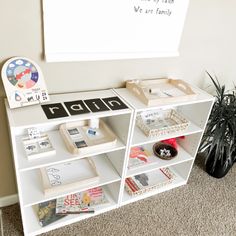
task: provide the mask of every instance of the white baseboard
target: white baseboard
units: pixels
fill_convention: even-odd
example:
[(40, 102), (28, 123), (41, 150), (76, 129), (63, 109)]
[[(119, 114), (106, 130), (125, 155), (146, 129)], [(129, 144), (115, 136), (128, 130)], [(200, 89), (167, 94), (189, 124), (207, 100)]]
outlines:
[(5, 207), (11, 205), (12, 205), (18, 202), (18, 194), (13, 194), (15, 195), (4, 196), (6, 197), (0, 197), (0, 207)]

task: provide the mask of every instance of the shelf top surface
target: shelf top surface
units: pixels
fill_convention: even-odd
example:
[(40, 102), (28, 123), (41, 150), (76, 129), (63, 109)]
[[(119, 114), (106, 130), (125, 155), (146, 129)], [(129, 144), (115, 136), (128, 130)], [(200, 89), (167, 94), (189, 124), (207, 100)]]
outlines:
[(164, 109), (173, 106), (178, 106), (185, 105), (193, 103), (206, 102), (210, 102), (214, 101), (214, 97), (206, 92), (195, 86), (191, 85), (191, 89), (197, 94), (193, 97), (186, 100), (180, 101), (179, 100), (168, 102), (163, 102), (164, 100), (162, 99), (162, 104), (161, 101), (158, 105), (152, 106), (148, 106), (145, 104), (137, 97), (130, 91), (126, 88), (122, 88), (114, 89), (115, 92), (122, 98), (126, 101), (137, 111), (151, 110), (151, 109), (155, 108), (160, 109)]
[[(81, 120), (95, 118), (110, 116), (131, 113), (131, 109), (129, 105), (124, 101), (123, 101), (128, 108), (122, 109), (112, 110), (106, 105), (105, 105), (108, 109), (105, 111), (94, 112), (90, 111), (88, 113), (76, 115), (70, 115), (70, 113), (63, 102), (74, 102), (78, 101), (83, 100), (83, 101), (91, 99), (101, 99), (108, 98), (117, 97), (113, 90), (109, 89), (110, 90), (103, 90), (86, 92), (70, 93), (50, 95), (50, 101), (42, 104), (21, 107), (16, 109), (10, 109), (7, 100), (5, 100), (6, 108), (10, 127), (25, 127), (23, 126), (29, 127), (33, 125), (54, 124), (59, 124), (63, 122), (68, 122), (77, 120)], [(61, 103), (64, 109), (68, 115), (63, 117), (59, 118), (48, 119), (41, 106), (42, 105), (56, 104), (57, 103)], [(86, 105), (87, 109), (89, 107)]]

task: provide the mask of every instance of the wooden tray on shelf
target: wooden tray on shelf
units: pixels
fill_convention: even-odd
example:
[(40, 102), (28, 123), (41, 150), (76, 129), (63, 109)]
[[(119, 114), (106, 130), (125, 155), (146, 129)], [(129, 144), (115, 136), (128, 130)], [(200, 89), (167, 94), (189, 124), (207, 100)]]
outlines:
[(82, 159), (65, 163), (53, 165), (48, 167), (41, 168), (40, 170), (42, 179), (43, 189), (45, 195), (52, 194), (63, 191), (67, 191), (78, 188), (84, 185), (93, 183), (99, 181), (99, 176), (97, 172), (96, 167), (92, 159), (86, 158)]
[(168, 168), (163, 168), (157, 170), (146, 173), (140, 174), (132, 177), (126, 178), (125, 183), (125, 188), (128, 193), (129, 194), (133, 196), (139, 195), (156, 189), (162, 187), (171, 183), (175, 177), (174, 173)]
[(116, 144), (117, 138), (115, 134), (113, 132), (105, 123), (105, 122), (100, 119), (99, 122), (99, 127), (96, 131), (96, 135), (92, 135), (88, 133), (89, 126), (88, 125), (88, 120), (85, 120), (74, 122), (62, 124), (59, 129), (68, 150), (73, 154), (85, 154), (96, 151), (96, 150), (100, 149), (100, 150), (114, 146)]
[(168, 109), (170, 110), (160, 110), (144, 112), (137, 115), (136, 122), (137, 125), (143, 132), (147, 137), (155, 137), (165, 135), (176, 132), (185, 130), (189, 125), (190, 122), (188, 120), (178, 113), (173, 109)]
[(178, 80), (167, 78), (164, 78), (160, 79), (139, 80), (135, 80), (127, 81), (126, 84), (126, 88), (129, 90), (145, 104), (148, 106), (152, 106), (179, 101), (185, 101), (196, 96), (196, 95), (188, 84), (182, 80)]

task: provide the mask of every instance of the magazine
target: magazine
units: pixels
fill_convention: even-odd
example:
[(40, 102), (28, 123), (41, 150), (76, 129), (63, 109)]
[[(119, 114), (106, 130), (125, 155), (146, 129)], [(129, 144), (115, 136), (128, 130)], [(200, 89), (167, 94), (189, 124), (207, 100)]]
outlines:
[(38, 206), (37, 215), (39, 220), (39, 224), (44, 227), (64, 217), (63, 215), (56, 215), (56, 200), (49, 200), (51, 201), (42, 202), (44, 203), (39, 203)]
[(106, 197), (102, 188), (101, 187), (97, 187), (85, 191), (73, 194), (68, 195), (64, 197), (58, 198), (56, 204), (56, 214), (71, 214), (88, 213), (92, 213), (95, 211), (93, 207), (97, 205), (104, 204), (109, 202)]

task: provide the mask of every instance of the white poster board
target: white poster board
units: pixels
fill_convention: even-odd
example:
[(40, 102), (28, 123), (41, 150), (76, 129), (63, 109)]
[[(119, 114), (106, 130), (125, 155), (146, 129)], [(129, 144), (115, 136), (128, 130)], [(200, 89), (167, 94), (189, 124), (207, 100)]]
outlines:
[(73, 61), (96, 60), (157, 57), (178, 56), (178, 48), (183, 28), (189, 0), (43, 0), (45, 54), (47, 62), (60, 61)]

